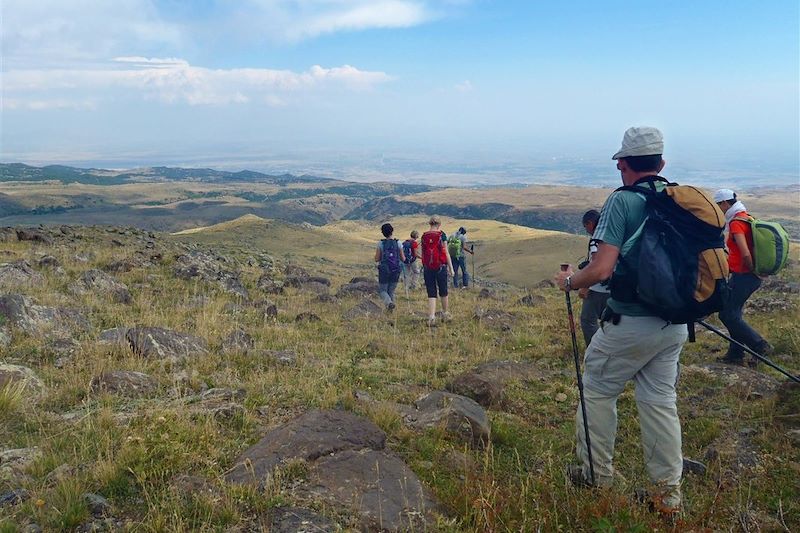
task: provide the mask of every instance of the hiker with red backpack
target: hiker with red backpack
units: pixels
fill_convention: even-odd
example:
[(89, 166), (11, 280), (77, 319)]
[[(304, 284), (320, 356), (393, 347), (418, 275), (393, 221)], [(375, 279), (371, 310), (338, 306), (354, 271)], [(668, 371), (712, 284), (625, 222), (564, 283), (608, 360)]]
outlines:
[(402, 242), (404, 258), (402, 266), (405, 286), (406, 291), (411, 290), (416, 290), (419, 283), (420, 267), (420, 260), (421, 255), (418, 242), (419, 234), (418, 230), (413, 230), (410, 234), (410, 238)]
[(394, 296), (395, 291), (402, 268), (401, 266), (404, 260), (404, 256), (402, 247), (397, 239), (393, 238), (393, 225), (386, 223), (381, 226), (381, 231), (384, 237), (378, 242), (374, 258), (378, 271), (379, 293), (385, 304), (387, 311), (391, 313), (396, 307)]
[(443, 321), (451, 318), (448, 308), (448, 275), (453, 276), (454, 274), (452, 263), (447, 248), (447, 242), (445, 234), (441, 230), (441, 221), (439, 217), (433, 215), (429, 221), (430, 229), (422, 235), (421, 244), (421, 255), (423, 266), (423, 275), (428, 297), (428, 318), (427, 323), (429, 327), (435, 326), (435, 319), (437, 296), (441, 299), (442, 315)]
[[(729, 189), (722, 189), (714, 192), (714, 200), (725, 215), (728, 232), (726, 244), (729, 252), (728, 261), (730, 272), (729, 284), (730, 293), (727, 303), (719, 314), (720, 319), (728, 330), (730, 337), (765, 357), (772, 353), (773, 347), (743, 319), (743, 309), (747, 300), (761, 286), (762, 280), (756, 273), (754, 258), (754, 241), (750, 218), (743, 203), (737, 199), (735, 192)], [(735, 365), (744, 365), (744, 350), (738, 343), (730, 343), (726, 355), (717, 359), (719, 362)], [(749, 362), (749, 366), (756, 366), (759, 360), (752, 358)]]
[[(553, 278), (565, 292), (588, 287), (610, 278), (611, 295), (599, 329), (591, 339), (584, 356), (584, 371), (577, 383), (582, 400), (576, 415), (577, 456), (581, 464), (568, 467), (567, 473), (574, 484), (604, 487), (612, 486), (614, 476), (613, 458), (617, 427), (617, 400), (629, 380), (634, 382), (646, 466), (653, 488), (648, 495), (650, 505), (671, 522), (681, 511), (682, 440), (676, 390), (680, 354), (689, 334), (688, 324), (722, 308), (727, 274), (722, 238), (724, 216), (708, 196), (697, 188), (669, 183), (657, 174), (665, 167), (662, 132), (653, 127), (636, 127), (626, 130), (621, 148), (614, 156), (624, 185), (608, 197), (592, 236), (599, 247), (592, 261), (576, 273), (567, 265)], [(580, 364), (571, 321), (576, 369)]]

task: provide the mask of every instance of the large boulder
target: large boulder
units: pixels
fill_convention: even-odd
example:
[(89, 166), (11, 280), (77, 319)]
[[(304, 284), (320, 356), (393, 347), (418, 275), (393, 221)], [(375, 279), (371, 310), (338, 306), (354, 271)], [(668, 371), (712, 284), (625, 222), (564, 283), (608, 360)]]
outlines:
[(0, 363), (0, 390), (8, 386), (17, 385), (24, 387), (24, 389), (37, 393), (43, 390), (44, 386), (42, 382), (30, 368), (19, 365)]
[(44, 277), (39, 272), (35, 271), (27, 261), (22, 260), (9, 263), (0, 263), (0, 287), (10, 288), (14, 288), (22, 286), (41, 285), (44, 281)]
[(208, 354), (208, 343), (202, 338), (158, 327), (138, 327), (127, 330), (126, 338), (132, 351), (137, 355), (148, 358), (153, 358), (165, 360), (174, 360)]
[(68, 336), (76, 332), (84, 332), (90, 330), (90, 324), (82, 313), (74, 309), (59, 307), (55, 308), (38, 305), (30, 298), (18, 294), (0, 295), (0, 317), (4, 317), (10, 325), (32, 336), (43, 336), (50, 333), (58, 335)]
[(511, 382), (518, 381), (542, 380), (547, 379), (548, 373), (543, 371), (533, 363), (512, 361), (490, 361), (455, 377), (447, 384), (446, 389), (450, 392), (471, 398), (484, 407), (496, 407), (502, 405), (506, 394), (506, 388)]
[(363, 299), (355, 306), (343, 314), (343, 320), (352, 320), (362, 318), (378, 318), (384, 315), (383, 308), (370, 299)]
[(336, 293), (336, 297), (339, 298), (356, 295), (357, 296), (364, 296), (378, 293), (378, 283), (374, 280), (369, 281), (363, 280), (349, 283), (342, 286)]
[(480, 445), (488, 443), (491, 429), (487, 414), (483, 408), (472, 399), (443, 391), (434, 391), (419, 398), (415, 403), (417, 411), (406, 415), (406, 423), (415, 429), (426, 429), (441, 427), (465, 441), (474, 445)]
[(246, 353), (253, 349), (255, 345), (254, 338), (243, 330), (235, 330), (222, 341), (222, 349), (224, 353)]
[(274, 469), (289, 461), (297, 460), (306, 461), (309, 469), (306, 486), (301, 488), (336, 508), (359, 515), (362, 531), (400, 531), (428, 529), (437, 503), (413, 472), (396, 456), (385, 449), (386, 434), (369, 420), (345, 411), (325, 411), (315, 410), (306, 413), (282, 426), (272, 430), (257, 443), (244, 452), (224, 477), (229, 483), (261, 486), (270, 478)]
[(107, 392), (108, 393), (131, 397), (144, 396), (148, 395), (155, 391), (157, 384), (154, 378), (144, 373), (133, 371), (118, 370), (105, 372), (93, 378), (90, 384), (90, 390), (95, 393)]
[(94, 293), (101, 297), (109, 299), (114, 302), (128, 304), (132, 301), (131, 295), (127, 287), (99, 269), (93, 269), (83, 272), (80, 276), (69, 288), (70, 292), (76, 295), (80, 295), (88, 293)]

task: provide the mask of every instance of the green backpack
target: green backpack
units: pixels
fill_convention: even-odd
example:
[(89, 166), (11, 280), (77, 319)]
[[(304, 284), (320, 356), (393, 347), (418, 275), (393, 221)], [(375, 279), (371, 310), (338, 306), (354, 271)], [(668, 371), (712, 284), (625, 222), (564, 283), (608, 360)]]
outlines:
[(448, 242), (448, 250), (449, 254), (452, 259), (460, 258), (462, 254), (462, 242), (460, 238), (460, 233), (456, 232), (449, 237)]
[(754, 273), (758, 275), (772, 275), (780, 271), (787, 263), (789, 252), (789, 236), (787, 232), (779, 223), (760, 220), (750, 217), (748, 218), (733, 218), (736, 220), (748, 223), (751, 227), (753, 239), (753, 251)]

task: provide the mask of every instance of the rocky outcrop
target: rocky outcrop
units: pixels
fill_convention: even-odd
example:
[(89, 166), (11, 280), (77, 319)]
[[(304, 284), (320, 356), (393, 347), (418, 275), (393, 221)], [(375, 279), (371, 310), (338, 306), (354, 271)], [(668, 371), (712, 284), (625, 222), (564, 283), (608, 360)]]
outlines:
[(144, 396), (151, 394), (156, 390), (157, 384), (154, 378), (144, 373), (133, 371), (118, 370), (105, 372), (93, 378), (90, 384), (90, 390), (94, 393), (98, 393), (105, 392), (118, 395), (131, 397)]
[(490, 434), (490, 424), (485, 410), (474, 401), (463, 396), (442, 391), (433, 391), (420, 398), (415, 402), (416, 412), (406, 414), (406, 423), (415, 429), (426, 429), (441, 427), (465, 441), (474, 445), (482, 445), (488, 443)]
[(222, 350), (226, 353), (246, 353), (256, 346), (254, 340), (247, 332), (240, 330), (236, 330), (225, 338), (222, 343)]
[(369, 299), (364, 299), (342, 315), (343, 320), (348, 320), (378, 318), (384, 315), (383, 308), (371, 300)]
[(232, 469), (224, 477), (230, 483), (258, 486), (268, 481), (274, 469), (290, 461), (305, 461), (309, 468), (308, 479), (305, 489), (330, 505), (357, 514), (361, 522), (361, 529), (368, 531), (386, 531), (425, 530), (438, 504), (413, 472), (396, 456), (386, 449), (386, 434), (369, 420), (345, 411), (327, 411), (313, 410), (271, 431), (237, 458)]
[(4, 263), (0, 264), (0, 288), (15, 288), (36, 285), (40, 285), (44, 282), (44, 278), (39, 272), (35, 271), (27, 261), (22, 260), (9, 263)]
[(112, 277), (100, 270), (94, 269), (83, 272), (78, 278), (69, 288), (70, 292), (75, 295), (83, 295), (88, 293), (92, 293), (102, 298), (106, 298), (113, 302), (127, 304), (132, 303), (132, 298), (127, 286), (119, 282)]
[(244, 299), (248, 299), (248, 293), (242, 282), (238, 273), (229, 269), (224, 264), (230, 261), (223, 257), (199, 251), (193, 251), (186, 254), (182, 254), (176, 257), (177, 265), (174, 270), (175, 276), (183, 280), (200, 279), (204, 281), (217, 284), (224, 291)]
[(130, 329), (126, 334), (126, 338), (132, 351), (138, 356), (166, 360), (174, 360), (208, 354), (208, 344), (204, 339), (194, 336), (162, 328), (152, 327), (140, 327)]
[(86, 331), (91, 327), (88, 321), (82, 313), (74, 309), (59, 307), (55, 308), (38, 305), (30, 298), (17, 294), (0, 296), (0, 317), (4, 317), (11, 326), (33, 336), (44, 336), (50, 333), (69, 337), (72, 333)]

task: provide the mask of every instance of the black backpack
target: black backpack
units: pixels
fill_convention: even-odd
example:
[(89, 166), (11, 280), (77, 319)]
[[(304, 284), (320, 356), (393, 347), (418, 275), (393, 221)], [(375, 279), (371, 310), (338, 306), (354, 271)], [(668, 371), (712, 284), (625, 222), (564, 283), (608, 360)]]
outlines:
[[(690, 325), (694, 322), (722, 309), (728, 297), (727, 279), (729, 270), (724, 248), (723, 231), (726, 217), (706, 193), (692, 186), (683, 186), (670, 182), (659, 176), (650, 176), (637, 181), (634, 185), (621, 187), (616, 191), (631, 191), (645, 196), (647, 218), (629, 241), (639, 236), (639, 264), (633, 264), (620, 254), (625, 273), (613, 275), (610, 283), (611, 297), (617, 301), (640, 303), (669, 323)], [(655, 184), (660, 181), (667, 185), (659, 192)], [(647, 183), (650, 188), (637, 187), (638, 183)]]

